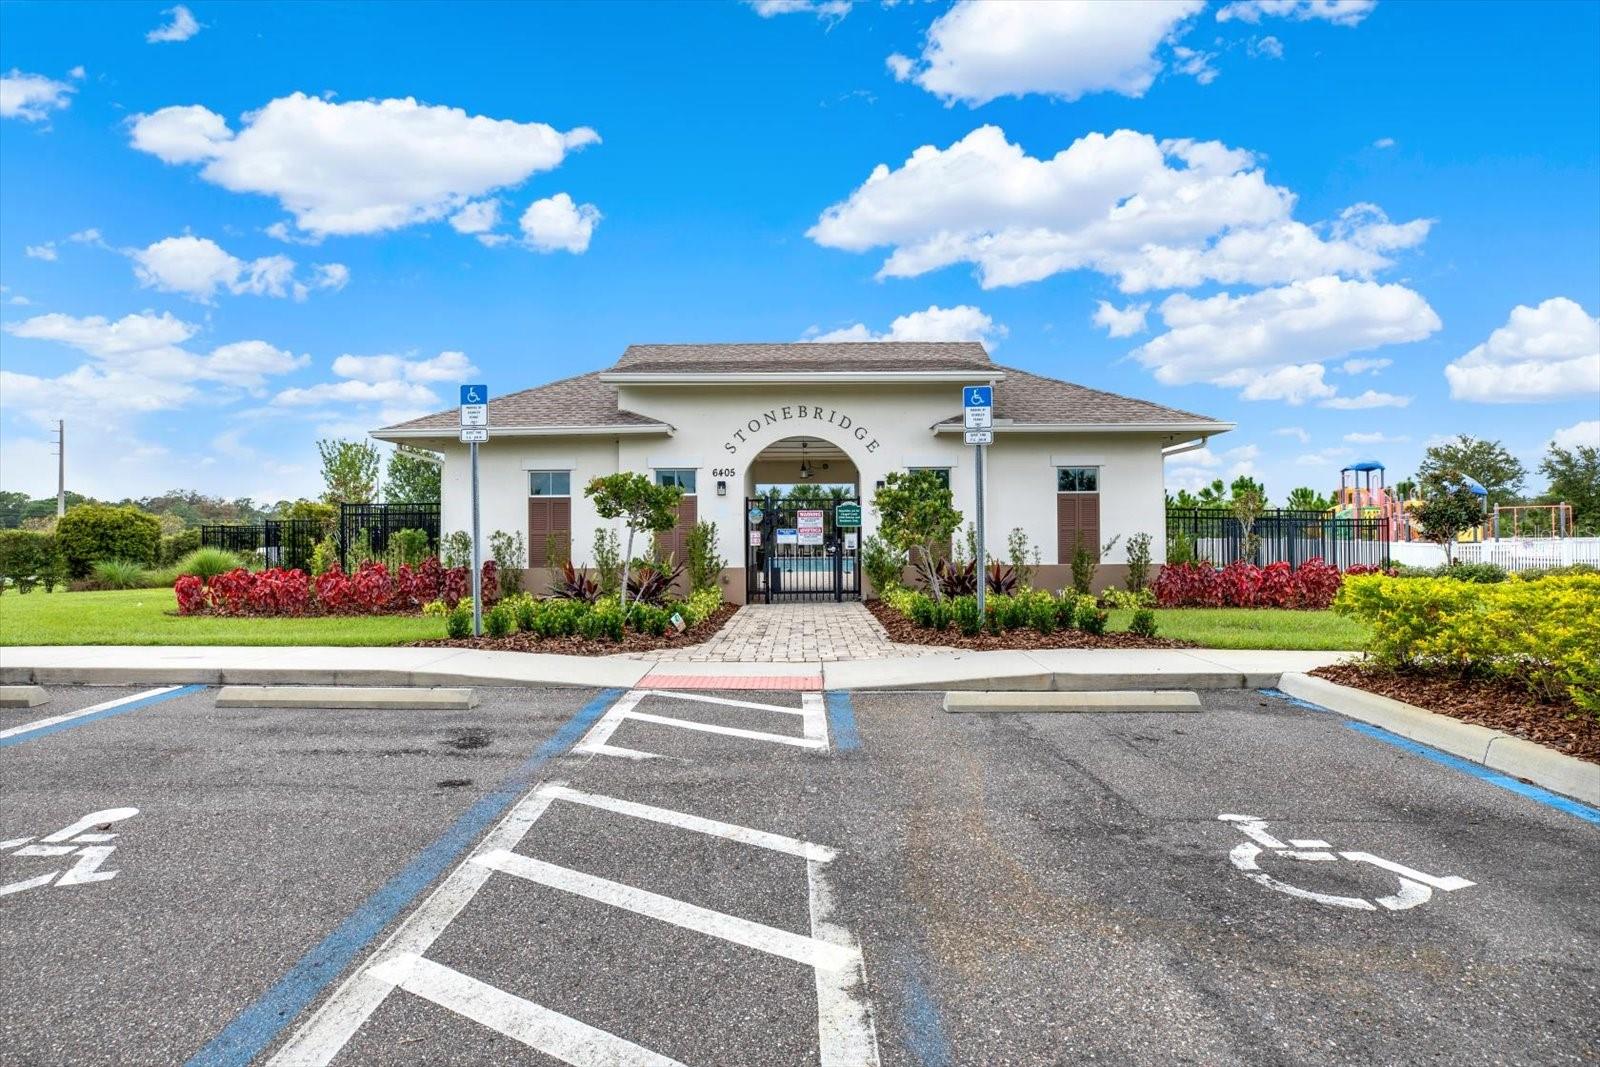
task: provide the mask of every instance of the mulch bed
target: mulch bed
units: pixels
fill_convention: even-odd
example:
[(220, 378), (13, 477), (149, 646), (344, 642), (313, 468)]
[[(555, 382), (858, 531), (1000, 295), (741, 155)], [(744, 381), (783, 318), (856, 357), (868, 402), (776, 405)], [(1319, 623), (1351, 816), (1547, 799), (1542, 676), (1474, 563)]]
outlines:
[(502, 651), (597, 656), (672, 648), (700, 643), (712, 637), (738, 609), (738, 605), (724, 603), (715, 613), (698, 625), (680, 634), (670, 629), (659, 637), (627, 630), (622, 641), (594, 640), (575, 635), (571, 636), (542, 638), (534, 634), (521, 632), (502, 638), (487, 637), (456, 639), (443, 638), (412, 642), (409, 647), (447, 647)]
[(1336, 683), (1365, 690), (1463, 721), (1502, 731), (1588, 761), (1600, 763), (1600, 723), (1568, 702), (1542, 703), (1535, 700), (1519, 683), (1499, 679), (1463, 679), (1451, 675), (1392, 671), (1356, 664), (1343, 664), (1319, 668), (1309, 673)]
[(1181, 648), (1200, 647), (1193, 642), (1161, 637), (1148, 638), (1125, 632), (1096, 635), (1077, 630), (1058, 630), (1048, 635), (1029, 628), (1018, 628), (995, 635), (984, 633), (967, 637), (954, 627), (941, 631), (919, 626), (881, 601), (867, 601), (866, 606), (884, 627), (891, 640), (900, 643), (942, 646), (974, 650), (1028, 650), (1074, 648)]

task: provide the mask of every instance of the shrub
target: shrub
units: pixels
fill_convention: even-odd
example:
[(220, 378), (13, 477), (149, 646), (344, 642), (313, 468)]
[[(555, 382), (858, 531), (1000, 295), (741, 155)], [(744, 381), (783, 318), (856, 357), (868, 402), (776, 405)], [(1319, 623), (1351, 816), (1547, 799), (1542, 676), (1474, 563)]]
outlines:
[(244, 567), (244, 561), (234, 554), (218, 548), (207, 547), (194, 550), (175, 563), (179, 574), (192, 575), (201, 579), (202, 583), (208, 582), (216, 575)]
[(496, 530), (489, 537), (490, 551), (502, 588), (514, 593), (521, 590), (523, 575), (528, 558), (527, 544), (522, 533)]
[(1037, 596), (1029, 601), (1028, 616), (1029, 625), (1040, 634), (1049, 635), (1058, 628), (1057, 603), (1046, 593), (1041, 597)]
[(191, 575), (185, 575), (175, 579), (174, 588), (179, 613), (183, 615), (193, 614), (204, 609), (206, 605), (206, 593), (204, 585), (198, 577)]
[(423, 617), (434, 617), (443, 618), (449, 614), (450, 609), (446, 607), (442, 600), (435, 599), (427, 602), (423, 605), (422, 611)]
[(197, 527), (191, 527), (177, 533), (161, 537), (158, 546), (157, 564), (163, 566), (171, 566), (176, 564), (187, 555), (201, 547), (201, 530)]
[(1007, 554), (1009, 563), (1017, 585), (1023, 588), (1031, 588), (1032, 580), (1039, 558), (1039, 549), (1035, 546), (1031, 547), (1027, 532), (1021, 527), (1015, 527), (1008, 533), (1007, 544)]
[(1086, 594), (1090, 592), (1099, 561), (1093, 545), (1086, 543), (1080, 534), (1071, 557), (1071, 565), (1072, 584), (1074, 591), (1080, 594)]
[(525, 593), (507, 602), (509, 609), (514, 612), (518, 630), (525, 632), (536, 632), (537, 602), (530, 596)]
[(1152, 538), (1150, 534), (1141, 532), (1131, 535), (1128, 540), (1126, 550), (1127, 565), (1125, 579), (1125, 586), (1128, 591), (1136, 594), (1145, 590), (1148, 584), (1151, 559), (1151, 548)]
[(428, 534), (424, 529), (407, 528), (395, 532), (389, 538), (389, 554), (394, 565), (418, 565), (429, 555)]
[(951, 619), (963, 635), (972, 636), (979, 632), (985, 621), (979, 611), (975, 597), (969, 596), (959, 596), (951, 600)]
[(648, 605), (661, 606), (669, 596), (673, 585), (683, 572), (683, 565), (676, 563), (670, 554), (666, 559), (653, 564), (636, 561), (629, 569), (627, 585), (629, 601)]
[(600, 597), (602, 591), (599, 583), (590, 574), (587, 568), (576, 568), (570, 560), (563, 563), (562, 574), (551, 587), (551, 595), (555, 598), (573, 600), (585, 603), (592, 603)]
[(463, 602), (456, 605), (449, 613), (446, 618), (446, 628), (447, 636), (453, 639), (460, 639), (472, 636), (472, 609), (470, 604)]
[(975, 596), (977, 589), (977, 567), (976, 560), (955, 561), (947, 559), (939, 559), (934, 568), (939, 590), (946, 597)]
[(110, 559), (126, 560), (142, 567), (154, 565), (159, 551), (160, 535), (160, 519), (135, 507), (94, 504), (80, 504), (68, 510), (56, 525), (56, 543), (71, 577), (80, 579), (88, 576), (95, 562)]
[(1109, 589), (1100, 595), (1100, 601), (1105, 607), (1111, 609), (1146, 608), (1155, 606), (1157, 602), (1155, 592), (1147, 587), (1136, 591)]
[(601, 595), (614, 595), (620, 587), (622, 570), (621, 553), (618, 535), (613, 529), (608, 527), (595, 530), (592, 553)]
[(861, 557), (862, 567), (873, 589), (881, 599), (886, 599), (890, 591), (900, 586), (905, 564), (905, 556), (880, 537), (873, 535), (865, 539), (862, 544)]
[(728, 561), (718, 552), (718, 528), (714, 522), (700, 521), (688, 533), (685, 540), (686, 567), (690, 590), (720, 589), (723, 573)]
[(328, 535), (317, 542), (313, 550), (311, 562), (311, 573), (315, 576), (320, 576), (330, 570), (340, 567), (340, 555), (338, 547), (332, 536)]
[(925, 594), (918, 592), (912, 594), (908, 606), (908, 610), (901, 612), (918, 626), (933, 628), (935, 619), (934, 605), (935, 601)]
[(1188, 534), (1180, 530), (1171, 534), (1168, 540), (1166, 561), (1167, 565), (1182, 565), (1196, 562), (1195, 553), (1193, 543)]
[(1087, 633), (1094, 635), (1104, 635), (1109, 614), (1103, 610), (1090, 606), (1079, 613), (1078, 622), (1078, 628)]
[(451, 533), (441, 539), (440, 552), (441, 561), (445, 568), (471, 568), (473, 547), (471, 535), (467, 532), (459, 530)]
[(1129, 632), (1144, 637), (1155, 637), (1157, 633), (1157, 621), (1154, 611), (1148, 608), (1141, 608), (1135, 611), (1129, 625)]
[(619, 605), (607, 601), (597, 605), (579, 619), (578, 632), (584, 637), (591, 640), (605, 639), (619, 643), (624, 637), (624, 619)]
[(488, 612), (484, 622), (485, 631), (490, 637), (503, 638), (515, 632), (517, 628), (516, 616), (511, 608), (505, 602), (497, 605)]
[(140, 588), (143, 584), (145, 568), (138, 563), (125, 560), (111, 559), (99, 561), (93, 564), (91, 572), (92, 580), (97, 588), (115, 590)]
[(680, 611), (684, 616), (686, 624), (691, 627), (696, 626), (708, 619), (723, 606), (721, 590), (713, 589), (694, 591), (680, 607)]
[(1515, 577), (1496, 583), (1469, 582), (1451, 578), (1402, 579), (1373, 575), (1347, 579), (1334, 602), (1334, 610), (1360, 619), (1370, 626), (1366, 653), (1380, 665), (1399, 668), (1428, 668), (1468, 675), (1489, 675), (1518, 681), (1540, 700), (1566, 695), (1581, 709), (1600, 719), (1600, 638), (1594, 621), (1600, 617), (1600, 575), (1581, 574), (1528, 581)]
[(47, 532), (24, 530), (2, 530), (0, 534), (0, 590), (9, 581), (17, 584), (20, 592), (30, 590), (35, 580), (44, 581), (48, 591), (55, 584), (61, 565), (57, 555), (55, 537)]
[(1157, 605), (1164, 607), (1274, 607), (1321, 610), (1331, 605), (1342, 579), (1336, 568), (1314, 557), (1292, 571), (1287, 563), (1277, 562), (1261, 567), (1239, 560), (1218, 571), (1205, 563), (1170, 564), (1163, 568), (1153, 587)]

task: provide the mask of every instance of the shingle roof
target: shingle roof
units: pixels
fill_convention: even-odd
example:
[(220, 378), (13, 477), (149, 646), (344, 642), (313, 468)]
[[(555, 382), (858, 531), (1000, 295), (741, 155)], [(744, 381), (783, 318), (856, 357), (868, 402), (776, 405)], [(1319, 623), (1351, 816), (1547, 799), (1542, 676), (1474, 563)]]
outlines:
[[(545, 426), (574, 427), (626, 425), (667, 426), (660, 421), (618, 408), (616, 387), (600, 381), (599, 372), (593, 372), (491, 399), (489, 405), (489, 424), (500, 428)], [(460, 415), (455, 408), (387, 427), (378, 433), (393, 430), (425, 430), (456, 431)]]
[[(1019, 423), (1072, 423), (1095, 424), (1212, 422), (1209, 417), (1071, 383), (996, 364), (993, 369), (1003, 371), (1004, 376), (995, 383), (994, 418)], [(961, 417), (953, 417), (936, 424), (942, 426), (961, 425)]]
[(781, 343), (630, 345), (610, 371), (615, 372), (648, 373), (769, 373), (791, 370), (878, 372), (989, 369), (992, 365), (986, 349), (978, 342), (799, 342)]
[[(632, 345), (613, 369), (677, 371), (776, 371), (799, 364), (808, 367), (858, 370), (907, 369), (966, 369), (1005, 373), (996, 383), (995, 418), (1016, 423), (1073, 423), (1096, 425), (1131, 423), (1189, 423), (1214, 421), (1205, 416), (1083, 386), (992, 363), (982, 345), (975, 343), (867, 343), (838, 344)], [(489, 425), (501, 428), (631, 426), (667, 428), (664, 422), (618, 408), (616, 387), (601, 380), (601, 372), (593, 372), (491, 399), (489, 406)], [(458, 427), (458, 411), (451, 409), (375, 431), (435, 431), (452, 434)], [(960, 425), (961, 419), (954, 415), (937, 426)]]

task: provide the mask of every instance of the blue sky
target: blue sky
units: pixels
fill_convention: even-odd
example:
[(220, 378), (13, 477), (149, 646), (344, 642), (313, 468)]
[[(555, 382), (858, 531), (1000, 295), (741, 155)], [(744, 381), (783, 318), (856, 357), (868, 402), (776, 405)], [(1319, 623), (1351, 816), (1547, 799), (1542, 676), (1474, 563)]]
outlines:
[(1435, 5), (1358, 0), (989, 5), (770, 2), (620, 5), (207, 4), (179, 9), (153, 4), (0, 3), (0, 487), (53, 492), (49, 420), (68, 419), (70, 485), (109, 497), (186, 487), (271, 500), (319, 491), (314, 441), (447, 406), (463, 375), (505, 392), (611, 363), (628, 343), (894, 336), (986, 339), (1000, 362), (1238, 422), (1212, 448), (1169, 463), (1170, 487), (1253, 472), (1277, 499), (1297, 484), (1328, 489), (1344, 461), (1373, 457), (1409, 473), (1429, 440), (1462, 432), (1498, 437), (1533, 467), (1549, 441), (1595, 443), (1600, 422), (1600, 4)]

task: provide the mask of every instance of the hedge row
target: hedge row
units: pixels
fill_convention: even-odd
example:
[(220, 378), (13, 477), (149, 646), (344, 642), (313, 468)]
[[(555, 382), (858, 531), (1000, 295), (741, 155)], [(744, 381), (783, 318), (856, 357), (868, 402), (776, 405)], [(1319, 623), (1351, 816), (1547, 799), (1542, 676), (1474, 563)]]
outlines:
[(1153, 587), (1159, 605), (1163, 607), (1265, 607), (1321, 610), (1329, 607), (1340, 587), (1341, 577), (1338, 569), (1315, 557), (1294, 568), (1282, 561), (1259, 566), (1238, 560), (1218, 570), (1207, 563), (1170, 564), (1163, 567)]
[[(252, 615), (257, 616), (328, 614), (364, 615), (418, 612), (430, 601), (441, 600), (449, 608), (470, 597), (470, 571), (466, 567), (443, 568), (436, 556), (413, 568), (404, 564), (392, 571), (380, 563), (367, 562), (349, 576), (336, 567), (314, 578), (299, 569), (274, 568), (256, 573), (239, 567), (206, 580), (192, 574), (179, 577), (173, 586), (180, 614)], [(498, 599), (498, 581), (494, 561), (485, 561), (482, 574), (482, 592), (486, 605)]]
[(1445, 578), (1411, 579), (1375, 575), (1347, 578), (1333, 605), (1335, 611), (1363, 620), (1372, 632), (1365, 651), (1379, 665), (1395, 668), (1444, 670), (1466, 676), (1495, 676), (1521, 681), (1537, 698), (1548, 700), (1570, 697), (1579, 707), (1600, 717), (1600, 574), (1579, 574), (1528, 581), (1513, 575), (1503, 582), (1487, 584)]

